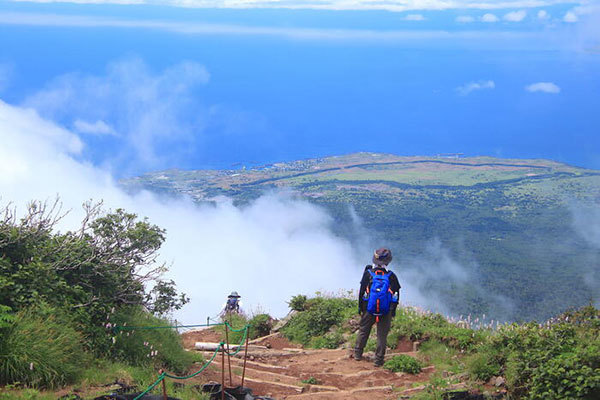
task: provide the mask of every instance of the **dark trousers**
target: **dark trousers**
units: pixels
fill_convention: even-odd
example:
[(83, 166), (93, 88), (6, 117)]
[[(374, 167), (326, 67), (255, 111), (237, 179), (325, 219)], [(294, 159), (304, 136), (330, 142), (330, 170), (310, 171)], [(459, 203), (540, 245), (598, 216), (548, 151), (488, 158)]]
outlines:
[[(390, 330), (392, 318), (391, 311), (385, 315), (379, 317), (379, 322), (377, 322), (377, 346), (375, 354), (375, 363), (380, 365), (383, 364), (386, 350), (387, 341), (387, 337)], [(362, 315), (359, 326), (359, 329), (355, 346), (355, 358), (361, 358), (373, 325), (376, 321), (376, 317), (368, 312), (364, 311)]]

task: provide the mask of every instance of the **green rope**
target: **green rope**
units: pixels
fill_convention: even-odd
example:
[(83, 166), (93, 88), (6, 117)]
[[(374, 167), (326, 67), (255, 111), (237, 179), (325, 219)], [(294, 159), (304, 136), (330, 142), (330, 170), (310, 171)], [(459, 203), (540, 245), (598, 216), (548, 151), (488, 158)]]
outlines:
[(249, 326), (250, 325), (246, 325), (246, 326), (244, 329), (244, 334), (241, 340), (239, 345), (237, 346), (237, 350), (229, 355), (234, 356), (236, 355), (241, 351), (242, 347), (242, 345), (245, 341), (248, 334)]
[(120, 331), (135, 330), (146, 330), (167, 329), (188, 328), (216, 326), (225, 325), (225, 323), (215, 323), (213, 324), (208, 324), (186, 325), (181, 325), (165, 326), (167, 325), (159, 326), (115, 326), (112, 328), (115, 333), (117, 333)]
[(166, 374), (166, 376), (173, 379), (182, 380), (188, 379), (196, 376), (206, 369), (213, 361), (216, 357), (218, 353), (223, 346), (224, 342), (220, 342), (217, 348), (210, 359), (196, 372), (190, 375), (186, 376), (182, 376), (182, 377), (174, 375)]
[(167, 374), (164, 372), (160, 374), (158, 379), (152, 384), (143, 392), (141, 393), (132, 400), (138, 400), (149, 392), (164, 379)]
[[(221, 349), (225, 352), (225, 342), (221, 341), (218, 345), (217, 348), (210, 359), (197, 371), (190, 375), (184, 376), (179, 376), (173, 375), (163, 372), (159, 375), (158, 379), (143, 392), (137, 396), (132, 400), (138, 400), (148, 393), (166, 377), (179, 380), (185, 380), (196, 376), (205, 370), (214, 360)], [(237, 347), (236, 351), (228, 354), (231, 356), (235, 356), (240, 352), (248, 334), (250, 325), (246, 324), (243, 328), (235, 329), (227, 322), (223, 323), (217, 324), (214, 325), (225, 325), (227, 330), (228, 329), (234, 332), (244, 332), (240, 343)], [(128, 327), (126, 328), (139, 329), (147, 329), (154, 328), (158, 329), (167, 327)], [(206, 326), (205, 324), (200, 326)]]

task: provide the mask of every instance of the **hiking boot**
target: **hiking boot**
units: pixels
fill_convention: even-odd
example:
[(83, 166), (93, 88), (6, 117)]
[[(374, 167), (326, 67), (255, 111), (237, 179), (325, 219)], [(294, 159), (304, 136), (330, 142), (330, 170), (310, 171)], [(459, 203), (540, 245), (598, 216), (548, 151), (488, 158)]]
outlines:
[(361, 361), (363, 359), (362, 354), (358, 354), (354, 353), (355, 354), (351, 354), (351, 358), (353, 358), (357, 361)]
[(379, 368), (383, 366), (383, 362), (380, 362), (376, 361), (375, 363), (374, 361), (374, 366), (377, 368)]

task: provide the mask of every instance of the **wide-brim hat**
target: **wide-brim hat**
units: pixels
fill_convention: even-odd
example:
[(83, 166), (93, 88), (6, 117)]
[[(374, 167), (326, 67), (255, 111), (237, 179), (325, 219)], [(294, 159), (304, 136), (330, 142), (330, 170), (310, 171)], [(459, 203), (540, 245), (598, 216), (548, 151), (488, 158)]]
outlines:
[(375, 251), (373, 257), (373, 263), (376, 265), (388, 265), (392, 260), (392, 255), (391, 250), (390, 250), (386, 248), (381, 248), (376, 250)]
[(233, 297), (237, 298), (242, 297), (235, 291), (234, 291), (227, 297), (231, 297), (229, 298)]

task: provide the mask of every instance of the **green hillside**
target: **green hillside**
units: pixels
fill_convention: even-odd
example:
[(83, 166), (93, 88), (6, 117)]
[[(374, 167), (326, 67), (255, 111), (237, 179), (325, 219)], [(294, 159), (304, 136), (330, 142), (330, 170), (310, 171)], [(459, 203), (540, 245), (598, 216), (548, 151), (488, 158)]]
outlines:
[[(358, 153), (355, 154), (228, 170), (161, 171), (125, 180), (121, 183), (130, 190), (147, 189), (164, 194), (187, 195), (199, 202), (207, 202), (220, 195), (231, 197), (238, 204), (244, 204), (272, 189), (291, 188), (300, 196), (328, 209), (335, 219), (336, 233), (364, 246), (364, 231), (369, 232), (370, 246), (384, 243), (392, 248), (396, 256), (394, 266), (401, 279), (419, 287), (432, 306), (452, 314), (485, 313), (501, 319), (520, 320), (544, 320), (562, 310), (596, 301), (600, 288), (597, 272), (600, 250), (579, 234), (573, 222), (573, 214), (600, 200), (600, 171), (579, 168), (547, 160), (500, 159), (489, 157), (402, 157), (386, 154)], [(460, 265), (465, 274), (459, 278), (447, 273), (445, 264), (447, 260)], [(353, 212), (361, 218), (362, 229), (355, 227)]]

